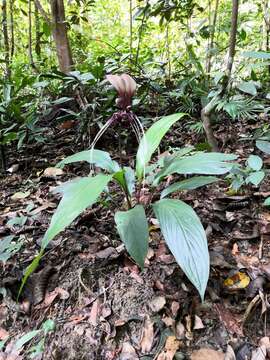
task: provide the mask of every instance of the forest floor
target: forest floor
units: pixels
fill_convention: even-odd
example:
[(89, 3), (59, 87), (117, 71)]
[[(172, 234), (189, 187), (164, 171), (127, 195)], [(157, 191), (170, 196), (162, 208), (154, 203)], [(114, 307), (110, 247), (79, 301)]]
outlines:
[[(181, 193), (181, 198), (194, 207), (207, 231), (211, 258), (211, 272), (204, 303), (200, 301), (198, 294), (176, 263), (162, 239), (155, 219), (151, 219), (150, 246), (144, 270), (140, 270), (128, 257), (116, 232), (113, 215), (116, 205), (123, 207), (122, 200), (115, 189), (114, 204), (111, 208), (106, 198), (94, 207), (85, 211), (72, 225), (51, 242), (37, 272), (31, 277), (19, 302), (16, 298), (23, 271), (38, 252), (41, 240), (48, 226), (59, 199), (49, 191), (57, 185), (76, 176), (88, 173), (90, 167), (81, 163), (65, 167), (63, 172), (57, 173), (51, 169), (57, 162), (76, 151), (74, 147), (74, 130), (50, 130), (49, 142), (26, 147), (20, 152), (9, 149), (8, 160), (9, 173), (0, 178), (0, 237), (14, 235), (21, 244), (21, 249), (0, 268), (0, 340), (8, 339), (0, 354), (0, 360), (32, 359), (70, 359), (122, 360), (223, 359), (227, 351), (227, 359), (266, 359), (263, 353), (269, 346), (270, 327), (268, 298), (270, 291), (270, 213), (262, 204), (264, 198), (269, 196), (269, 184), (265, 180), (260, 188), (245, 187), (237, 196), (227, 196), (228, 184), (223, 180), (199, 190)], [(222, 151), (237, 153), (241, 163), (254, 151), (254, 141), (238, 141), (241, 136), (252, 134), (259, 123), (236, 122), (224, 124), (216, 135), (224, 145)], [(180, 129), (166, 137), (169, 144), (175, 146), (183, 146), (198, 141), (192, 134)], [(52, 331), (40, 331), (18, 351), (14, 346), (15, 342), (30, 331), (41, 329), (47, 319), (52, 319), (56, 325)], [(45, 347), (43, 354), (39, 353), (37, 343), (44, 340)], [(106, 141), (98, 147), (107, 150)]]

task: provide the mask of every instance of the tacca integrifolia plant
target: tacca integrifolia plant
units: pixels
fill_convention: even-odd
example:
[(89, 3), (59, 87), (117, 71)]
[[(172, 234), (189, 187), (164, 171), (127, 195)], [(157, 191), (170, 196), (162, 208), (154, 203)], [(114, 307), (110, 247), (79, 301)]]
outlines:
[[(49, 242), (69, 225), (78, 216), (87, 208), (93, 205), (111, 182), (116, 182), (123, 191), (128, 207), (127, 211), (116, 211), (115, 216), (115, 221), (118, 232), (131, 258), (142, 268), (147, 254), (149, 234), (148, 229), (147, 213), (152, 209), (159, 222), (161, 231), (170, 249), (179, 265), (190, 280), (198, 290), (203, 299), (209, 275), (209, 258), (207, 241), (204, 229), (198, 217), (192, 207), (180, 200), (167, 198), (172, 192), (197, 188), (211, 183), (219, 179), (214, 176), (201, 176), (189, 177), (184, 180), (174, 183), (163, 190), (158, 201), (151, 203), (151, 195), (146, 202), (144, 192), (147, 188), (153, 195), (158, 185), (168, 176), (174, 174), (189, 175), (193, 174), (208, 175), (219, 175), (227, 173), (233, 165), (227, 161), (237, 158), (233, 155), (214, 153), (193, 152), (192, 146), (171, 153), (165, 158), (158, 160), (156, 164), (149, 165), (152, 155), (157, 149), (162, 139), (172, 125), (184, 117), (185, 113), (179, 113), (164, 117), (157, 121), (144, 133), (141, 123), (131, 109), (131, 99), (135, 92), (136, 82), (128, 75), (124, 74), (120, 76), (110, 75), (106, 77), (118, 92), (117, 104), (120, 109), (109, 119), (94, 140), (91, 148), (66, 158), (56, 166), (60, 167), (77, 161), (86, 161), (90, 163), (91, 169), (89, 176), (74, 179), (59, 186), (55, 189), (55, 193), (61, 193), (62, 198), (53, 216), (49, 227), (43, 238), (41, 252), (27, 269), (23, 282), (23, 286), (28, 277), (35, 269)], [(117, 123), (128, 123), (134, 131), (139, 142), (136, 158), (136, 169), (119, 164), (111, 159), (109, 153), (94, 148), (97, 141), (107, 128)], [(104, 169), (104, 173), (93, 174), (93, 166)]]

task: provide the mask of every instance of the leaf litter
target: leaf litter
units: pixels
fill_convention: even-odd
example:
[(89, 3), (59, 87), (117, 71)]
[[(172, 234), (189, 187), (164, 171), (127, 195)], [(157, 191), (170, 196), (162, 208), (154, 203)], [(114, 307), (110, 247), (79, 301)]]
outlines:
[[(194, 289), (177, 265), (159, 234), (157, 221), (152, 218), (151, 241), (144, 271), (140, 272), (138, 268), (126, 255), (121, 243), (115, 234), (112, 214), (103, 206), (86, 211), (78, 221), (57, 238), (42, 261), (39, 271), (45, 270), (47, 266), (57, 268), (57, 274), (48, 278), (39, 298), (33, 301), (33, 291), (29, 283), (20, 301), (20, 307), (16, 306), (16, 295), (25, 265), (39, 248), (39, 240), (44, 233), (58, 201), (52, 194), (48, 191), (70, 176), (53, 167), (48, 167), (48, 160), (19, 173), (15, 165), (0, 186), (3, 193), (0, 233), (6, 236), (13, 234), (19, 236), (7, 223), (10, 217), (27, 216), (26, 225), (20, 228), (20, 234), (24, 236), (24, 242), (20, 252), (15, 254), (1, 269), (0, 300), (0, 341), (7, 340), (0, 352), (0, 359), (17, 360), (22, 358), (21, 353), (14, 349), (10, 338), (19, 338), (28, 331), (34, 331), (49, 316), (55, 320), (57, 327), (53, 335), (46, 338), (44, 360), (55, 358), (77, 359), (87, 353), (89, 359), (128, 360), (148, 355), (147, 359), (166, 360), (189, 358), (194, 359), (234, 359), (263, 360), (269, 358), (269, 341), (270, 331), (268, 298), (269, 294), (270, 266), (269, 248), (270, 240), (270, 215), (261, 205), (261, 199), (269, 196), (265, 186), (255, 193), (248, 192), (239, 197), (226, 195), (226, 184), (221, 182), (210, 186), (205, 190), (183, 192), (183, 200), (196, 205), (196, 210), (208, 232), (208, 236), (211, 258), (211, 273), (205, 302), (201, 304)], [(60, 159), (69, 151), (68, 147), (72, 140), (67, 133), (66, 149), (57, 148), (54, 152), (53, 145), (48, 154), (50, 164), (54, 165), (56, 156)], [(35, 205), (28, 214), (25, 210), (31, 201)], [(31, 306), (27, 311), (22, 310), (26, 305), (28, 300)], [(21, 168), (20, 162), (17, 158), (14, 164)], [(24, 350), (28, 349), (30, 345), (26, 343)], [(233, 337), (235, 344), (229, 345)], [(26, 183), (30, 174), (31, 182)], [(109, 234), (105, 238), (100, 234)]]

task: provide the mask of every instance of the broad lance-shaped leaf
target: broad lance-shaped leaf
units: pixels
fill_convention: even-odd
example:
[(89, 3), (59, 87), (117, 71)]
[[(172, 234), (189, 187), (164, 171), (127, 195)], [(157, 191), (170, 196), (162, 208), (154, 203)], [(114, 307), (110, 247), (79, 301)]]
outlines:
[(110, 173), (114, 173), (120, 170), (120, 168), (119, 164), (115, 161), (113, 161), (108, 153), (104, 151), (94, 149), (92, 150), (87, 150), (77, 153), (66, 158), (59, 162), (56, 166), (62, 168), (64, 165), (76, 162), (82, 161), (86, 161), (99, 167), (103, 169), (108, 171)]
[(161, 194), (161, 198), (163, 198), (167, 196), (171, 193), (177, 191), (189, 190), (193, 190), (206, 185), (210, 184), (219, 180), (217, 177), (211, 176), (196, 176), (191, 178), (190, 178), (173, 184), (164, 189)]
[(161, 230), (166, 242), (177, 262), (189, 279), (192, 282), (199, 292), (202, 299), (203, 299), (209, 276), (209, 257), (206, 234), (198, 217), (192, 208), (188, 205), (180, 200), (162, 199), (153, 205), (155, 214), (160, 224)]
[(95, 203), (97, 199), (108, 183), (112, 179), (112, 175), (105, 175), (101, 174), (94, 177), (86, 177), (77, 179), (63, 184), (56, 188), (54, 192), (59, 192), (63, 194), (63, 197), (58, 206), (55, 213), (52, 218), (50, 225), (42, 241), (41, 250), (39, 254), (38, 254), (27, 268), (24, 275), (19, 291), (18, 295), (18, 299), (26, 282), (30, 275), (35, 271), (44, 252), (44, 250), (52, 239), (67, 227), (83, 211), (88, 207)]
[(88, 207), (94, 204), (111, 179), (112, 179), (112, 175), (100, 174), (94, 177), (86, 177), (73, 180), (57, 187), (54, 192), (64, 194), (53, 216), (49, 227), (42, 241), (42, 249), (44, 249), (53, 238), (67, 227), (78, 216)]
[(226, 161), (234, 160), (238, 157), (232, 154), (213, 153), (200, 153), (190, 156), (185, 157), (178, 159), (172, 161), (159, 172), (156, 177), (154, 184), (157, 185), (161, 178), (168, 175), (175, 173), (182, 174), (199, 174), (220, 175), (229, 172), (233, 165), (232, 163), (227, 163)]
[(140, 142), (136, 158), (136, 174), (138, 179), (142, 179), (144, 175), (145, 168), (150, 160), (152, 155), (158, 147), (162, 139), (167, 132), (174, 123), (186, 115), (185, 113), (178, 113), (164, 117), (155, 123), (148, 129)]
[(119, 234), (121, 239), (124, 243), (128, 252), (138, 265), (142, 268), (144, 267), (144, 261), (147, 254), (148, 248), (148, 240), (149, 236), (148, 229), (148, 225), (144, 209), (142, 205), (136, 205), (135, 207), (127, 211), (120, 211), (115, 214), (115, 220)]

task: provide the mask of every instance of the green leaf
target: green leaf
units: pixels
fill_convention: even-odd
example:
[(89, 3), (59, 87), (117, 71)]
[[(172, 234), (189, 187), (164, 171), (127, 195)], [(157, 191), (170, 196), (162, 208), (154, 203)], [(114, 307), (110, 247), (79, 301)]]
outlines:
[(264, 201), (263, 205), (266, 206), (270, 206), (270, 197), (269, 197)]
[(200, 220), (192, 208), (185, 203), (179, 200), (163, 199), (154, 204), (153, 206), (155, 214), (160, 224), (162, 233), (169, 247), (177, 262), (189, 279), (192, 282), (199, 292), (202, 299), (203, 299), (209, 275), (209, 256), (206, 235)]
[(256, 87), (252, 81), (248, 81), (250, 82), (243, 82), (241, 83), (237, 86), (239, 90), (243, 91), (245, 93), (255, 96), (257, 94), (257, 90)]
[(40, 333), (41, 330), (33, 330), (22, 336), (15, 344), (14, 349), (17, 350), (21, 349), (25, 344), (31, 340)]
[(54, 331), (55, 329), (55, 321), (51, 319), (49, 319), (45, 321), (42, 325), (42, 329), (45, 333), (46, 334), (51, 331)]
[(256, 171), (260, 170), (261, 169), (263, 165), (263, 161), (262, 161), (261, 157), (260, 157), (256, 155), (250, 155), (247, 160), (248, 166), (252, 169)]
[(261, 182), (264, 179), (265, 175), (264, 171), (258, 171), (251, 173), (246, 179), (246, 183), (249, 184), (247, 183), (252, 183), (253, 185), (258, 186)]
[(162, 139), (167, 132), (174, 123), (186, 115), (187, 114), (181, 113), (175, 113), (177, 114), (170, 115), (163, 118), (156, 122), (147, 130), (140, 143), (139, 146), (136, 159), (136, 173), (137, 177), (141, 180), (143, 178), (146, 166), (150, 160), (152, 155), (158, 147)]
[(138, 265), (142, 268), (144, 267), (144, 261), (147, 254), (148, 248), (148, 225), (144, 209), (142, 205), (136, 205), (134, 208), (127, 211), (120, 211), (115, 214), (115, 220), (119, 234), (121, 239), (124, 243), (128, 252)]
[(242, 54), (245, 58), (246, 57), (257, 59), (270, 59), (270, 52), (254, 51), (247, 51), (249, 52), (245, 52)]
[(162, 199), (171, 193), (176, 191), (187, 190), (192, 190), (210, 184), (219, 180), (217, 177), (211, 176), (196, 176), (173, 184), (168, 187), (162, 191), (161, 196)]
[(26, 283), (29, 277), (37, 268), (39, 264), (39, 262), (43, 255), (44, 251), (45, 250), (41, 250), (40, 252), (34, 259), (26, 269), (26, 270), (23, 277), (18, 293), (17, 298), (17, 302), (19, 298)]
[(256, 143), (257, 148), (262, 151), (268, 154), (270, 154), (270, 142), (261, 140), (257, 140)]
[(117, 181), (124, 191), (128, 192), (129, 195), (133, 195), (132, 194), (135, 188), (135, 176), (134, 171), (132, 168), (128, 167), (124, 167), (121, 171), (116, 172), (113, 176), (113, 178)]
[(227, 163), (226, 161), (234, 160), (238, 157), (232, 154), (213, 153), (200, 153), (190, 156), (174, 160), (167, 165), (158, 173), (155, 179), (155, 184), (157, 184), (162, 177), (175, 173), (182, 174), (201, 174), (220, 175), (229, 172), (233, 164), (231, 163)]
[(113, 173), (117, 172), (117, 171), (121, 170), (117, 162), (113, 161), (108, 153), (104, 151), (94, 149), (92, 150), (88, 150), (77, 153), (68, 157), (64, 159), (55, 166), (62, 168), (64, 165), (76, 162), (82, 161), (86, 161), (91, 164), (95, 164), (96, 166), (108, 171), (108, 172)]
[(112, 175), (100, 174), (94, 177), (83, 177), (63, 184), (57, 187), (54, 192), (60, 193), (64, 194), (53, 216), (49, 227), (42, 241), (42, 249), (45, 249), (48, 244), (52, 239), (69, 225), (78, 216), (88, 207), (94, 204), (101, 193), (112, 178)]
[(53, 101), (52, 103), (55, 105), (59, 105), (63, 103), (69, 102), (69, 101), (73, 100), (73, 98), (67, 97), (62, 97), (58, 99)]

